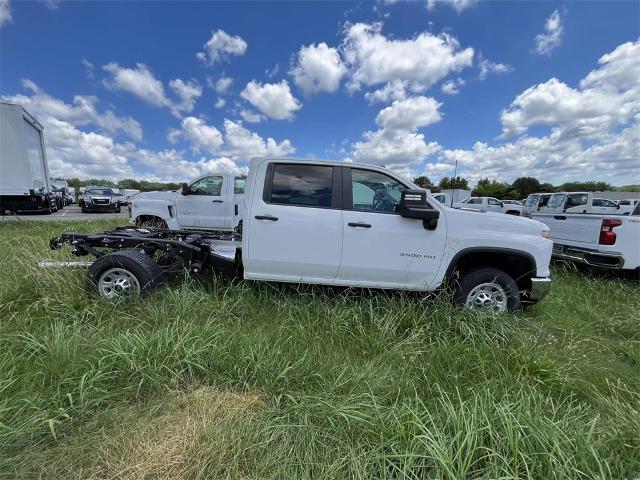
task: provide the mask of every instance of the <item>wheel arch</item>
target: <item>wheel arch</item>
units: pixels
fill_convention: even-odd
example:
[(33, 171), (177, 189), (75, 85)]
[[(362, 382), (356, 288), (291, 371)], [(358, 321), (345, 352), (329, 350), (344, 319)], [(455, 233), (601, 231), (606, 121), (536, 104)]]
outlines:
[(531, 290), (531, 277), (535, 276), (537, 267), (535, 259), (533, 255), (527, 252), (520, 250), (498, 247), (470, 247), (457, 252), (452, 259), (445, 273), (445, 281), (448, 285), (456, 279), (456, 274), (466, 272), (477, 268), (486, 267), (492, 267), (503, 271), (511, 276), (516, 282), (521, 290)]

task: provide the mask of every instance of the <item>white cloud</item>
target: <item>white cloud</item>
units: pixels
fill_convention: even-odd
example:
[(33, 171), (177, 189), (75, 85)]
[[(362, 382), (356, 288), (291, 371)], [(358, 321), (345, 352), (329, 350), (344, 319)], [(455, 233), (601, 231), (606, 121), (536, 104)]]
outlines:
[(538, 34), (535, 39), (535, 50), (538, 55), (550, 55), (553, 50), (560, 45), (563, 33), (562, 19), (558, 10), (556, 10), (545, 20), (545, 29), (544, 33)]
[(427, 0), (427, 7), (429, 10), (433, 10), (437, 4), (447, 5), (453, 8), (459, 13), (464, 10), (476, 4), (478, 0)]
[(346, 74), (347, 70), (341, 59), (337, 49), (331, 48), (324, 42), (316, 45), (302, 46), (297, 55), (297, 60), (295, 66), (293, 66), (289, 73), (294, 79), (294, 83), (303, 91), (305, 95), (309, 95), (321, 92), (334, 92), (339, 88), (342, 77)]
[(222, 95), (226, 93), (232, 84), (234, 80), (230, 77), (221, 76), (217, 81), (215, 85), (215, 89), (218, 94)]
[(420, 96), (394, 101), (391, 106), (385, 108), (380, 111), (376, 118), (376, 123), (385, 129), (416, 131), (420, 127), (422, 127), (441, 121), (441, 116), (439, 110), (441, 104), (432, 98)]
[(457, 72), (472, 65), (474, 52), (472, 48), (461, 49), (457, 40), (446, 32), (437, 36), (425, 31), (412, 38), (403, 40), (386, 38), (381, 32), (382, 26), (379, 22), (374, 24), (357, 23), (347, 26), (342, 47), (345, 63), (351, 67), (351, 77), (348, 87), (352, 90), (359, 90), (363, 85), (370, 86), (402, 81), (404, 87), (414, 92), (422, 92), (452, 72)]
[(371, 92), (365, 92), (365, 99), (370, 103), (374, 103), (379, 102), (386, 103), (393, 100), (400, 100), (406, 98), (407, 94), (407, 82), (400, 80), (393, 80), (393, 81), (386, 83), (384, 87)]
[(110, 133), (121, 132), (136, 140), (142, 140), (142, 126), (132, 117), (120, 117), (110, 110), (99, 112), (97, 108), (100, 100), (94, 96), (77, 95), (73, 97), (73, 102), (70, 104), (51, 96), (30, 80), (23, 80), (22, 83), (24, 88), (30, 91), (30, 95), (21, 94), (10, 96), (2, 96), (3, 101), (22, 105), (39, 120), (43, 121), (51, 117), (75, 126), (94, 125)]
[(12, 22), (13, 20), (11, 9), (10, 0), (0, 0), (0, 27)]
[(167, 106), (168, 102), (162, 82), (155, 77), (145, 64), (140, 63), (136, 64), (136, 68), (129, 68), (121, 67), (116, 63), (113, 62), (103, 66), (104, 70), (112, 75), (112, 79), (102, 81), (108, 89), (126, 91), (140, 98), (149, 104), (156, 106)]
[(113, 62), (103, 66), (104, 70), (111, 75), (110, 79), (103, 80), (103, 85), (112, 90), (127, 92), (134, 95), (153, 106), (170, 108), (171, 113), (178, 117), (182, 114), (191, 112), (195, 106), (195, 102), (202, 94), (202, 87), (194, 80), (185, 81), (178, 78), (170, 81), (169, 85), (178, 99), (173, 100), (167, 96), (163, 84), (145, 64), (137, 63), (135, 68), (122, 67)]
[(392, 105), (381, 110), (376, 118), (376, 122), (381, 128), (375, 131), (368, 131), (363, 134), (364, 140), (354, 144), (350, 157), (352, 161), (385, 165), (404, 174), (410, 174), (410, 167), (423, 161), (430, 155), (441, 149), (437, 142), (426, 142), (423, 134), (415, 132), (418, 128), (440, 121), (441, 117), (439, 110), (440, 104), (432, 98), (426, 97), (411, 97), (406, 99), (393, 101)]
[[(531, 175), (556, 184), (571, 179), (615, 179), (619, 182), (630, 182), (629, 178), (637, 178), (640, 161), (640, 41), (624, 43), (599, 59), (599, 67), (590, 72), (579, 84), (579, 88), (572, 88), (555, 78), (530, 88), (521, 93), (501, 115), (504, 137), (520, 136), (513, 141), (495, 147), (483, 142), (476, 142), (471, 150), (443, 150), (440, 159), (445, 163), (457, 162), (466, 168), (464, 175), (475, 180), (486, 176), (511, 181), (517, 176)], [(536, 137), (526, 135), (531, 126), (547, 126), (550, 130), (547, 135)]]
[(218, 97), (216, 102), (214, 105), (214, 106), (216, 109), (220, 109), (224, 107), (226, 105), (226, 101), (224, 98)]
[(208, 125), (202, 118), (188, 117), (182, 121), (181, 130), (174, 129), (170, 130), (167, 137), (171, 143), (176, 143), (180, 137), (188, 141), (194, 151), (207, 153), (216, 156), (224, 156), (235, 162), (248, 162), (252, 157), (267, 156), (284, 156), (292, 154), (296, 150), (288, 139), (278, 142), (272, 138), (265, 139), (244, 127), (241, 123), (225, 119), (223, 133), (215, 127)]
[(501, 115), (504, 137), (522, 134), (532, 125), (544, 125), (562, 127), (565, 134), (594, 135), (626, 122), (640, 111), (640, 42), (628, 42), (619, 46), (611, 53), (599, 58), (600, 67), (590, 73), (580, 83), (579, 88), (575, 89), (554, 78), (544, 83), (533, 86), (521, 93)]
[(223, 60), (228, 60), (230, 56), (241, 56), (245, 54), (247, 47), (246, 41), (239, 36), (231, 36), (221, 29), (216, 30), (218, 31), (213, 32), (211, 37), (204, 45), (204, 51), (197, 53), (196, 57), (206, 64), (212, 65)]
[(239, 113), (243, 120), (249, 123), (259, 123), (264, 120), (265, 120), (265, 117), (253, 111), (246, 109), (242, 109)]
[(193, 149), (198, 152), (203, 151), (212, 154), (217, 154), (223, 143), (223, 138), (221, 132), (213, 126), (210, 126), (202, 119), (194, 117), (187, 117), (182, 120), (182, 132), (185, 137), (191, 144)]
[(483, 57), (481, 53), (478, 56), (478, 66), (480, 71), (478, 78), (481, 80), (485, 80), (490, 73), (498, 74), (509, 73), (514, 69), (510, 65), (499, 63), (494, 63)]
[(288, 83), (284, 80), (279, 83), (270, 84), (266, 83), (264, 85), (252, 79), (241, 93), (241, 97), (245, 99), (266, 116), (275, 119), (289, 119), (293, 118), (294, 113), (302, 107), (300, 103), (291, 93)]
[(449, 80), (442, 84), (441, 89), (442, 93), (449, 95), (455, 95), (459, 94), (459, 87), (465, 85), (465, 80), (459, 78), (455, 80)]
[(95, 75), (94, 74), (95, 67), (94, 66), (90, 61), (86, 59), (82, 59), (82, 63), (85, 68), (85, 73), (88, 79), (93, 79)]
[(135, 152), (134, 156), (136, 163), (150, 169), (153, 173), (145, 175), (145, 179), (153, 181), (168, 182), (187, 182), (208, 173), (229, 173), (238, 175), (246, 172), (246, 168), (240, 167), (232, 160), (227, 157), (217, 157), (208, 159), (204, 157), (197, 161), (190, 161), (183, 158), (181, 152), (174, 150), (152, 151), (143, 149)]

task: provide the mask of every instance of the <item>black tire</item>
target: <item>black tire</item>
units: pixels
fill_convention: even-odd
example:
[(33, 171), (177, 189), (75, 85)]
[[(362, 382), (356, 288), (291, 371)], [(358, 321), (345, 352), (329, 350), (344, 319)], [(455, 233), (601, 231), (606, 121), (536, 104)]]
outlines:
[[(106, 299), (111, 299), (102, 294), (99, 288), (99, 282), (102, 275), (106, 272), (114, 268), (123, 270), (134, 276), (138, 283), (140, 296), (144, 295), (155, 289), (162, 279), (162, 271), (158, 265), (148, 256), (141, 251), (126, 251), (113, 252), (100, 257), (88, 268), (86, 279), (87, 287), (90, 292), (96, 293)], [(121, 298), (127, 295), (120, 295), (116, 293), (116, 298)], [(133, 294), (132, 297), (137, 295)]]
[(511, 312), (519, 311), (521, 308), (521, 300), (518, 286), (512, 277), (503, 271), (493, 268), (486, 267), (468, 271), (460, 275), (454, 290), (454, 302), (458, 305), (467, 306), (469, 294), (477, 287), (482, 284), (496, 284), (504, 292), (506, 299), (506, 311)]
[(81, 207), (81, 212), (83, 213), (87, 213), (87, 210), (83, 204)]
[(115, 208), (114, 211), (116, 213), (121, 213), (121, 207), (119, 206)]

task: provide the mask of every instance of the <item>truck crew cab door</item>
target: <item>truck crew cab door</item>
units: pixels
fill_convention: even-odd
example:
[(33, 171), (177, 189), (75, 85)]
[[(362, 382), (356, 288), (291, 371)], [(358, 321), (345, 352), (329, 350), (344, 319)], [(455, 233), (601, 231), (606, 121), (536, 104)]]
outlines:
[(491, 211), (500, 213), (504, 212), (504, 208), (502, 202), (499, 201), (499, 200), (492, 197), (488, 197), (487, 199), (486, 197), (486, 205), (482, 206), (488, 211)]
[(220, 175), (210, 175), (199, 178), (190, 184), (185, 196), (179, 192), (176, 199), (176, 206), (178, 220), (182, 228), (223, 229), (228, 228), (226, 220), (224, 198), (224, 176)]
[(446, 238), (446, 218), (441, 215), (439, 224), (435, 230), (426, 230), (421, 220), (404, 218), (397, 212), (402, 190), (408, 187), (385, 173), (373, 170), (344, 167), (343, 182), (343, 223), (344, 235), (341, 264), (338, 279), (339, 283), (353, 286), (427, 289), (433, 282), (441, 262)]
[(248, 240), (243, 255), (244, 276), (249, 279), (334, 284), (340, 263), (343, 235), (340, 181), (342, 167), (309, 163), (295, 163), (264, 161), (257, 164), (255, 182), (243, 225), (243, 236)]

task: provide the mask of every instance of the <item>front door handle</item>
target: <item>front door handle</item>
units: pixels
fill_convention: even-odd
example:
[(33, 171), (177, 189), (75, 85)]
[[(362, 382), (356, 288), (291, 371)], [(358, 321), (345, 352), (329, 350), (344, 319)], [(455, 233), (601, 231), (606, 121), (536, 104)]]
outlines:
[(371, 224), (369, 224), (361, 222), (350, 222), (349, 221), (348, 226), (353, 227), (367, 228), (371, 228)]
[(278, 221), (278, 218), (273, 216), (267, 215), (258, 215), (254, 218), (258, 220), (263, 220)]
[(215, 199), (217, 200), (212, 200), (212, 203), (223, 203), (223, 200)]

